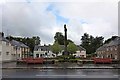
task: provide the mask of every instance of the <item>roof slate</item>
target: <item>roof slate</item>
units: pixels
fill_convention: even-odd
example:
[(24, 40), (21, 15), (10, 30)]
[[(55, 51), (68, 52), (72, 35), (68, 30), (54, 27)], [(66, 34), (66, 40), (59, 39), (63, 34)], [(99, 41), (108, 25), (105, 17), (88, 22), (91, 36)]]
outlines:
[(11, 40), (13, 41), (10, 41), (13, 46), (22, 47), (29, 47), (21, 42), (15, 40)]
[(116, 46), (120, 45), (120, 37), (117, 37), (117, 38), (111, 41), (107, 44), (105, 44), (97, 49), (96, 51), (101, 51), (106, 50), (106, 47), (115, 46)]

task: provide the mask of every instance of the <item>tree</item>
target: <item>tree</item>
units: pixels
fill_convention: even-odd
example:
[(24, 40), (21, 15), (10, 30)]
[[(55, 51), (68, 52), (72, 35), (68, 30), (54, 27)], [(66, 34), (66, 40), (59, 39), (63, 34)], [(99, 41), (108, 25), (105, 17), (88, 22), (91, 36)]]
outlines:
[(104, 44), (106, 44), (118, 37), (119, 36), (112, 36), (112, 37), (106, 40), (105, 40)]
[(85, 33), (84, 34), (81, 39), (82, 43), (81, 41), (81, 46), (85, 48), (87, 52), (87, 53), (91, 53), (90, 50), (90, 45), (89, 34)]
[(76, 45), (74, 43), (70, 42), (67, 47), (68, 53), (69, 51), (71, 55), (72, 54), (75, 53), (78, 49)]
[(94, 53), (97, 49), (98, 48), (103, 45), (104, 37), (100, 36), (101, 37), (93, 37), (93, 36), (86, 33), (82, 36), (81, 41), (82, 41), (81, 46), (85, 48), (87, 52), (87, 54), (89, 54)]
[[(55, 37), (54, 35), (55, 42), (58, 42), (58, 44), (63, 45), (64, 45), (64, 39), (65, 41), (64, 35), (60, 32), (56, 32)], [(69, 43), (70, 42), (74, 43), (73, 42), (73, 41), (69, 39), (67, 41), (67, 46)]]
[(31, 37), (34, 39), (35, 45), (39, 45), (40, 44), (40, 40), (41, 41), (39, 36), (33, 36), (35, 37)]
[(35, 51), (34, 50), (35, 45), (39, 45), (40, 43), (40, 37), (38, 36), (34, 36), (30, 38), (31, 37), (23, 37), (25, 38), (21, 37), (17, 37), (10, 36), (6, 37), (6, 38), (10, 40), (15, 40), (23, 43), (28, 46), (29, 46), (31, 52)]
[(55, 42), (58, 42), (58, 44), (63, 45), (64, 45), (64, 37), (62, 33), (60, 32), (56, 32), (55, 37), (54, 35)]
[(59, 44), (57, 43), (59, 42), (54, 42), (54, 43), (51, 47), (51, 51), (57, 55), (58, 55), (58, 53), (62, 50)]

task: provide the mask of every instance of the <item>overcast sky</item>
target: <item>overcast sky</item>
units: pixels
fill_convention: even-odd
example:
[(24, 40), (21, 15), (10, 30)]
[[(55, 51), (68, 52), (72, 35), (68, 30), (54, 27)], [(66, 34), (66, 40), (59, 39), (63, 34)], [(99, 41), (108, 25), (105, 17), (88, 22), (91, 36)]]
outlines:
[(104, 36), (105, 38), (106, 39), (112, 36), (113, 35), (118, 35), (118, 4), (117, 0), (107, 0), (99, 2), (98, 0), (89, 2), (86, 0), (84, 0), (88, 2), (77, 2), (70, 0), (72, 1), (63, 2), (65, 1), (60, 2), (56, 2), (52, 0), (52, 2), (48, 2), (47, 0), (43, 1), (40, 2), (35, 0), (35, 2), (32, 0), (21, 0), (24, 2), (17, 2), (14, 0), (11, 1), (9, 0), (9, 2), (4, 2), (4, 1), (0, 3), (0, 7), (2, 7), (0, 12), (2, 24), (2, 31), (7, 35), (20, 36), (25, 37), (30, 36), (28, 37), (35, 36), (40, 36), (41, 40), (41, 44), (49, 44), (53, 43), (54, 39), (53, 36), (54, 38), (55, 33), (59, 31), (60, 32), (64, 33), (64, 29), (63, 25), (66, 24), (67, 24), (68, 34), (68, 38), (72, 40), (77, 44), (80, 44), (80, 40), (82, 35), (85, 33), (87, 33), (94, 36)]

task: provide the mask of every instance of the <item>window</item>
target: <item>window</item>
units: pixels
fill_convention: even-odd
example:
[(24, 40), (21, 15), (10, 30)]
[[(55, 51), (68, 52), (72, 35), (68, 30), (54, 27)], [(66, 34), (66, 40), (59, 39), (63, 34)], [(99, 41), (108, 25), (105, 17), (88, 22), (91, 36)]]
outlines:
[(36, 54), (36, 57), (39, 58), (39, 54)]
[(43, 51), (43, 49), (40, 50)]
[(15, 51), (16, 49), (18, 48), (14, 46), (15, 47), (13, 47)]
[(9, 55), (9, 52), (6, 52), (6, 55)]
[(111, 52), (113, 50), (112, 46), (111, 48)]
[(6, 42), (6, 45), (9, 46), (9, 42)]
[(40, 57), (42, 57), (42, 54), (40, 54)]
[(115, 57), (116, 60), (118, 57), (116, 52)]
[(111, 58), (110, 54), (109, 56), (108, 54), (108, 58)]
[(20, 47), (16, 48), (19, 50), (20, 50)]
[(1, 50), (0, 52), (0, 57), (1, 55)]
[(113, 57), (112, 53), (111, 55), (110, 55), (112, 59)]
[(115, 50), (117, 50), (117, 47), (115, 45)]
[(20, 57), (20, 53), (18, 56)]

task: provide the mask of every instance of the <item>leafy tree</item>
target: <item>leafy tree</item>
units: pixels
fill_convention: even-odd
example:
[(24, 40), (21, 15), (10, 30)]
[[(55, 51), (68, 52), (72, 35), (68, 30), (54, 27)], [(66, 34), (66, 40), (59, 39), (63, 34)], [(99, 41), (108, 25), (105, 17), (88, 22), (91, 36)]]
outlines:
[(97, 49), (98, 48), (103, 45), (104, 37), (100, 36), (101, 37), (93, 37), (93, 36), (86, 33), (82, 36), (81, 40), (82, 40), (81, 46), (85, 48), (87, 52), (87, 54), (89, 54), (94, 53)]
[(62, 50), (59, 44), (57, 43), (59, 42), (54, 42), (54, 43), (51, 47), (51, 51), (57, 55), (58, 55), (58, 53)]
[[(58, 42), (58, 44), (63, 45), (64, 45), (64, 35), (60, 32), (56, 32), (55, 37), (54, 35), (55, 42)], [(70, 42), (74, 43), (73, 42), (73, 41), (69, 39), (67, 41), (67, 46), (69, 43)]]
[(54, 35), (55, 42), (58, 42), (58, 44), (63, 45), (64, 45), (64, 37), (62, 33), (60, 32), (56, 32), (55, 37)]
[(82, 37), (81, 39), (82, 43), (81, 41), (81, 46), (85, 48), (87, 52), (87, 53), (91, 53), (90, 50), (90, 45), (89, 34), (85, 33)]
[(35, 45), (39, 45), (40, 44), (40, 40), (41, 41), (39, 36), (33, 36), (35, 37), (31, 37), (35, 40)]
[(118, 37), (119, 36), (112, 36), (112, 37), (106, 40), (105, 40), (104, 44), (106, 44)]
[(75, 53), (78, 49), (76, 45), (75, 44), (70, 42), (67, 47), (68, 52), (72, 53), (71, 54)]
[(21, 37), (17, 37), (10, 36), (6, 37), (6, 38), (10, 40), (14, 40), (19, 41), (30, 47), (30, 51), (33, 52), (34, 50), (35, 45), (39, 45), (40, 43), (40, 37), (36, 36), (30, 37), (32, 38), (28, 37), (23, 37), (25, 38)]

